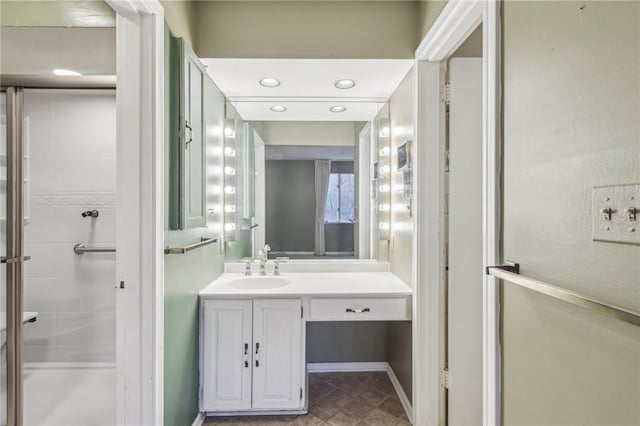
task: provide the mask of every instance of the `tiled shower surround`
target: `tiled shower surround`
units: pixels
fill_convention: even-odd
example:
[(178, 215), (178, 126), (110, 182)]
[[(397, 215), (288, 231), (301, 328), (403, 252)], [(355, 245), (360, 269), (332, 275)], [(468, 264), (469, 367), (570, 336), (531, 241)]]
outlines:
[[(116, 161), (115, 93), (110, 90), (27, 90), (25, 94), (25, 115), (28, 119), (28, 139), (29, 215), (25, 231), (25, 252), (33, 258), (25, 264), (25, 310), (39, 312), (37, 322), (25, 324), (24, 358), (26, 363), (113, 363), (115, 359), (115, 258), (113, 254), (92, 254), (76, 255), (73, 251), (74, 244), (83, 243), (89, 246), (115, 246), (115, 183)], [(81, 212), (95, 209), (99, 211), (99, 218), (82, 218)]]

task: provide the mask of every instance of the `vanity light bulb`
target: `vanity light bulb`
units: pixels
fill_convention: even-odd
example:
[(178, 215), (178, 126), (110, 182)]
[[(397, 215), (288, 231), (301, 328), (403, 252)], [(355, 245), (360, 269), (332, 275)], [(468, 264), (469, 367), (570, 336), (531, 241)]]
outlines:
[(235, 230), (235, 224), (233, 223), (226, 223), (224, 227), (226, 231), (231, 231)]
[(390, 147), (386, 146), (380, 150), (380, 155), (384, 156), (389, 155), (391, 150)]
[(385, 126), (381, 128), (379, 134), (380, 132), (380, 136), (384, 137), (388, 137), (390, 134), (390, 128), (387, 126)]
[(380, 204), (380, 211), (390, 211), (390, 205), (388, 204)]
[(233, 148), (229, 147), (225, 147), (224, 151), (225, 155), (226, 156), (231, 157), (235, 156), (235, 150)]
[(383, 165), (385, 166), (380, 167), (380, 173), (384, 173), (385, 174), (389, 172), (390, 171), (390, 167), (387, 165)]
[(380, 192), (389, 192), (390, 188), (391, 187), (387, 184), (384, 184), (379, 187)]
[(230, 194), (234, 194), (236, 192), (235, 187), (229, 186), (225, 186), (225, 193)]
[(235, 212), (236, 210), (236, 209), (235, 205), (225, 205), (225, 209), (224, 207), (225, 212)]
[(235, 137), (236, 134), (234, 129), (229, 127), (227, 127), (224, 129), (224, 133), (226, 137)]
[(380, 229), (385, 231), (390, 229), (390, 224), (387, 222), (381, 222), (380, 225)]
[(224, 170), (225, 175), (235, 175), (236, 171), (235, 168), (227, 166)]

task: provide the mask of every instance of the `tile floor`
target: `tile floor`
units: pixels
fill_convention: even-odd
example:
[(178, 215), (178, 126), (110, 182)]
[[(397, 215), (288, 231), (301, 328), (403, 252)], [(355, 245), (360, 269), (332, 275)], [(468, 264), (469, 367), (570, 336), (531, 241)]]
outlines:
[(226, 417), (210, 417), (205, 421), (204, 426), (237, 424), (248, 425), (260, 425), (281, 426), (325, 425), (340, 426), (344, 425), (363, 426), (402, 426), (410, 424), (402, 406), (386, 372), (360, 372), (356, 373), (317, 373), (309, 375), (309, 414), (298, 416), (248, 416)]

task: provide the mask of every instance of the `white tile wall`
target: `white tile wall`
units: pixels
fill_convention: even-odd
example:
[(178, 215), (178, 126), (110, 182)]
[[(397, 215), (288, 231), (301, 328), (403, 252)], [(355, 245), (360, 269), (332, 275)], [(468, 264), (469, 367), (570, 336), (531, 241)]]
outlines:
[[(25, 92), (25, 114), (29, 119), (31, 151), (30, 162), (31, 180), (30, 219), (25, 229), (25, 251), (33, 258), (25, 265), (25, 310), (39, 312), (37, 322), (25, 325), (25, 362), (113, 362), (115, 358), (115, 256), (111, 254), (87, 254), (80, 256), (73, 253), (73, 246), (78, 243), (94, 246), (115, 246), (115, 148), (115, 93), (111, 91), (34, 90)], [(81, 211), (99, 209), (100, 215), (97, 219), (81, 218)]]

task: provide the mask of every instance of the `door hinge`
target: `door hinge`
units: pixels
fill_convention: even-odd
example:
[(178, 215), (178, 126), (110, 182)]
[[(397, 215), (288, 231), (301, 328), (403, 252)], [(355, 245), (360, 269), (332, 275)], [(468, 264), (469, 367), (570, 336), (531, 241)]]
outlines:
[(301, 386), (300, 388), (300, 400), (302, 400), (303, 396), (303, 390)]
[(447, 83), (442, 86), (442, 91), (441, 95), (442, 101), (445, 105), (450, 105), (451, 95), (451, 88), (450, 83)]
[(449, 389), (450, 385), (450, 377), (448, 368), (443, 370), (441, 370), (440, 375), (440, 386), (444, 387), (445, 389)]

